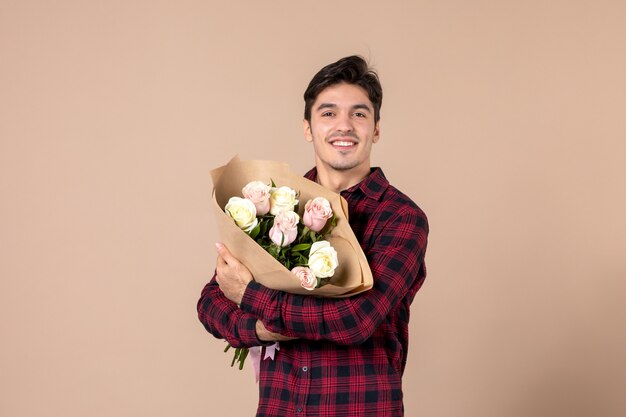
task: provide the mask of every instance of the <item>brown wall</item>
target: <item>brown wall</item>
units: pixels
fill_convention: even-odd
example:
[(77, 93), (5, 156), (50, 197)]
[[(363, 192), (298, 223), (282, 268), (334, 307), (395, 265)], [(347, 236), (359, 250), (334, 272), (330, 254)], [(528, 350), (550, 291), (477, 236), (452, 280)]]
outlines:
[(222, 343), (206, 333), (195, 317), (195, 301), (214, 267), (216, 234), (209, 208), (209, 170), (233, 157), (285, 160), (302, 173), (313, 163), (312, 151), (301, 135), (302, 93), (312, 74), (323, 65), (353, 52), (368, 56), (380, 73), (385, 90), (381, 142), (375, 146), (373, 162), (384, 167), (389, 179), (421, 205), (431, 220), (427, 283), (412, 306), (412, 341), (405, 381), (407, 416), (609, 417), (626, 415), (626, 331), (624, 297), (626, 290), (626, 5), (620, 1), (422, 1), (418, 2), (328, 1), (211, 2), (205, 1), (1, 1), (0, 9), (0, 415), (10, 417), (43, 416), (253, 416), (257, 396), (252, 374), (229, 369)]

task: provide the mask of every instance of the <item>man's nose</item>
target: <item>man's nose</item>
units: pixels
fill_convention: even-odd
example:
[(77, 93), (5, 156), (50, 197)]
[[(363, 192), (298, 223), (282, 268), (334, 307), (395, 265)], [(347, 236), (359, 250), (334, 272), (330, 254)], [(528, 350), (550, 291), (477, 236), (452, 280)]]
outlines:
[(353, 129), (353, 124), (349, 114), (344, 113), (340, 113), (342, 114), (339, 114), (336, 120), (337, 120), (336, 129), (342, 131), (347, 132), (351, 132)]

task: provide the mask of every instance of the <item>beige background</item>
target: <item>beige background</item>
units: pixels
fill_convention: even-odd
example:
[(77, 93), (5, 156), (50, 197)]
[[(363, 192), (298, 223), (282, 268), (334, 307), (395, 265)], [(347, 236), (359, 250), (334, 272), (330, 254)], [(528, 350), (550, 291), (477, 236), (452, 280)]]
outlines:
[(52, 416), (253, 416), (258, 393), (251, 374), (229, 368), (222, 343), (205, 332), (196, 318), (195, 303), (214, 266), (216, 234), (209, 208), (209, 171), (234, 156), (283, 160), (302, 173), (313, 164), (312, 151), (301, 135), (302, 91), (320, 66), (352, 53), (365, 54), (379, 71), (384, 87), (381, 142), (375, 146), (373, 163), (383, 166), (390, 180), (419, 203), (431, 221), (427, 282), (413, 304), (410, 353), (405, 382), (407, 416), (609, 417), (626, 415), (625, 249), (626, 245), (626, 5), (620, 1), (430, 1), (403, 2), (345, 1), (54, 1), (0, 1), (0, 415), (9, 417)]

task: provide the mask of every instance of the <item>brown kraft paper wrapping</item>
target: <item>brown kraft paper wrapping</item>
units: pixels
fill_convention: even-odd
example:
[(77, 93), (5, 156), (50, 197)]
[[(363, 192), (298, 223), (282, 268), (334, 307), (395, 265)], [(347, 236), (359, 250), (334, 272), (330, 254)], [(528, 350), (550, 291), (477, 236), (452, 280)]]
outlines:
[[(292, 293), (328, 297), (341, 297), (350, 296), (370, 289), (373, 284), (373, 277), (364, 253), (348, 222), (348, 211), (347, 202), (338, 194), (291, 171), (288, 165), (280, 162), (255, 160), (243, 161), (235, 156), (229, 163), (211, 171), (213, 186), (212, 206), (214, 210), (220, 238), (238, 260), (248, 268), (256, 281), (267, 287)], [(337, 251), (339, 265), (329, 283), (311, 291), (302, 288), (299, 279), (274, 258), (237, 226), (233, 220), (224, 212), (224, 208), (230, 197), (242, 197), (242, 189), (247, 183), (256, 180), (268, 183), (273, 180), (277, 186), (288, 186), (300, 193), (299, 198), (299, 214), (302, 218), (304, 205), (308, 200), (317, 197), (323, 197), (329, 200), (334, 213), (337, 218), (337, 225), (326, 238)]]

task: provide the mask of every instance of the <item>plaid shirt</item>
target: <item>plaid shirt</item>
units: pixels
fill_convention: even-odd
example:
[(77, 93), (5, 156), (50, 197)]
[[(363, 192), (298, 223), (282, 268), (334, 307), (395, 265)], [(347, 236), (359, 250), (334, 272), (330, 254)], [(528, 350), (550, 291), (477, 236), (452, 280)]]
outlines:
[[(349, 222), (366, 255), (374, 277), (373, 289), (347, 298), (322, 298), (291, 294), (267, 288), (254, 281), (248, 285), (239, 308), (224, 297), (214, 279), (206, 286), (198, 303), (199, 318), (209, 332), (236, 347), (247, 347), (262, 344), (256, 337), (255, 322), (259, 318), (270, 331), (299, 339), (281, 343), (274, 360), (261, 360), (258, 417), (299, 415), (303, 416), (394, 417), (403, 415), (403, 399), (401, 379), (406, 363), (408, 344), (409, 307), (426, 275), (424, 260), (427, 241), (428, 225), (425, 214), (406, 196), (389, 184), (380, 168), (373, 168), (369, 176), (360, 183), (340, 193), (349, 204)], [(315, 181), (317, 173), (315, 167), (304, 176)]]

